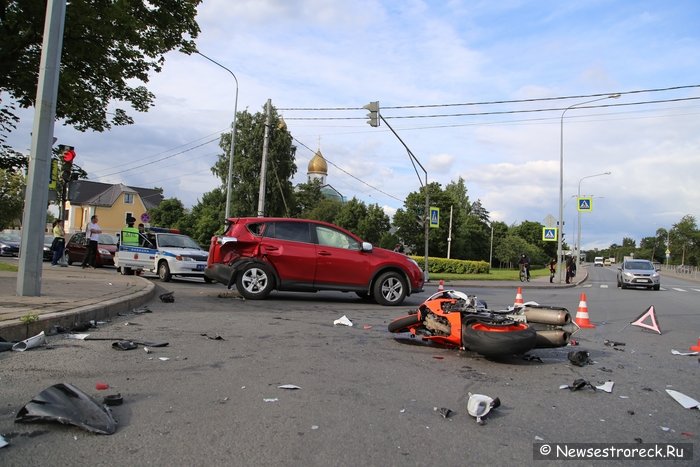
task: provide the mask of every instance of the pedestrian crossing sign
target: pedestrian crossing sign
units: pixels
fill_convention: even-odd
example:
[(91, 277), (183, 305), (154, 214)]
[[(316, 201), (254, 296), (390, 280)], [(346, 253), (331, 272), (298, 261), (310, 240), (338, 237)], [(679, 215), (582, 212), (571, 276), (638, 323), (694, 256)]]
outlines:
[(559, 228), (553, 227), (543, 227), (542, 234), (542, 240), (545, 241), (557, 241), (558, 229)]
[(429, 226), (432, 228), (439, 228), (439, 213), (440, 209), (437, 207), (430, 207), (430, 222)]
[(578, 200), (578, 204), (577, 208), (579, 212), (591, 212), (592, 210), (592, 197), (579, 197)]

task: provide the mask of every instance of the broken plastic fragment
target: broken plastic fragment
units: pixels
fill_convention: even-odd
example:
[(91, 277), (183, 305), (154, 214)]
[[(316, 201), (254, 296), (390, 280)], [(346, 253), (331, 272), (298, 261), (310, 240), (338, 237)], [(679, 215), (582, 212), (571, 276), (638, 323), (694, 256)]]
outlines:
[(285, 389), (292, 390), (301, 389), (301, 387), (296, 385), (290, 384), (284, 384), (277, 387), (281, 389)]
[(343, 315), (341, 318), (337, 319), (333, 322), (334, 325), (338, 325), (353, 326), (353, 324), (346, 315)]
[[(594, 386), (589, 382), (581, 378), (574, 380), (572, 384), (566, 387), (572, 391), (576, 391), (582, 389), (586, 387), (589, 387), (595, 391), (596, 387)], [(560, 390), (561, 389), (565, 388), (562, 386), (560, 386)]]
[(67, 334), (66, 337), (68, 339), (84, 340), (91, 334), (86, 334), (82, 333), (80, 334)]
[(569, 351), (568, 354), (568, 358), (571, 363), (577, 366), (581, 366), (582, 367), (586, 365), (591, 363), (589, 357), (589, 352), (585, 351)]
[(160, 300), (165, 303), (172, 303), (175, 301), (174, 296), (174, 290), (170, 292), (164, 293), (159, 296)]
[(13, 345), (12, 350), (15, 351), (23, 351), (34, 348), (40, 346), (46, 345), (46, 340), (44, 331), (41, 331), (40, 333), (34, 336), (19, 342)]
[(494, 408), (500, 406), (500, 399), (495, 397), (495, 399), (485, 395), (469, 393), (469, 398), (467, 404), (467, 410), (470, 415), (476, 418), (477, 424), (484, 424), (483, 418)]
[(686, 395), (674, 390), (666, 389), (666, 392), (675, 400), (685, 408), (688, 409), (696, 408), (700, 409), (700, 402)]
[(0, 448), (7, 446), (9, 443), (5, 440), (3, 436), (0, 435)]
[(700, 354), (700, 352), (695, 351), (691, 352), (682, 352), (675, 350), (671, 350), (671, 353), (674, 355), (687, 356), (694, 356)]
[(163, 361), (167, 361), (171, 358), (167, 357), (159, 357), (159, 360)]
[(621, 346), (625, 346), (626, 344), (622, 342), (613, 341), (609, 340), (605, 339), (607, 340), (604, 340), (604, 345), (612, 347)]
[(96, 384), (96, 390), (104, 390), (109, 389), (109, 385), (106, 383), (99, 382), (97, 383)]
[(132, 341), (124, 340), (119, 340), (121, 341), (114, 342), (112, 345), (113, 348), (117, 350), (132, 350), (137, 348), (138, 347), (136, 343)]
[(266, 402), (276, 402), (280, 399), (276, 398), (264, 398), (263, 401)]
[(451, 409), (442, 407), (438, 410), (439, 414), (444, 418), (449, 418), (452, 414), (453, 416), (453, 412)]
[(47, 388), (37, 395), (18, 412), (15, 418), (15, 422), (55, 421), (60, 423), (73, 425), (89, 431), (101, 434), (113, 434), (116, 430), (117, 423), (107, 409), (72, 384), (60, 383)]
[(597, 387), (595, 388), (606, 392), (611, 393), (614, 385), (614, 382), (612, 381), (608, 381), (603, 384), (599, 386), (595, 386)]

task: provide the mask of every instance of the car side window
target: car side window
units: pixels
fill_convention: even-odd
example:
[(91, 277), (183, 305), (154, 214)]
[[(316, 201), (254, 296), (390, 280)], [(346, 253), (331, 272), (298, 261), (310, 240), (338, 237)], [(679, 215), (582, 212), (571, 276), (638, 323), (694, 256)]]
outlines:
[(266, 236), (282, 240), (296, 241), (300, 242), (311, 243), (309, 229), (309, 225), (304, 222), (276, 222), (273, 228), (266, 229)]
[(359, 242), (342, 232), (324, 226), (316, 225), (316, 233), (319, 245), (348, 249), (352, 249), (359, 250)]

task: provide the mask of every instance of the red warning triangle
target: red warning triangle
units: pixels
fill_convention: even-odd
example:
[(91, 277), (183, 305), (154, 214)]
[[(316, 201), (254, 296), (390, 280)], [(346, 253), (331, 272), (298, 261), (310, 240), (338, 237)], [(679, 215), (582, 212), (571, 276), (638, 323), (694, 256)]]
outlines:
[[(655, 313), (654, 306), (650, 306), (648, 309), (633, 321), (630, 324), (641, 327), (655, 331), (659, 334), (661, 334), (658, 322), (656, 318)], [(651, 324), (644, 323), (648, 318), (651, 322)]]

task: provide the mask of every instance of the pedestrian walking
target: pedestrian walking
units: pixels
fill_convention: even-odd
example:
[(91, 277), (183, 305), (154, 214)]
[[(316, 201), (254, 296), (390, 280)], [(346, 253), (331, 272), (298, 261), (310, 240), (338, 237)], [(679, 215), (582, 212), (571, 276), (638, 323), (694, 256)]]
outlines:
[(63, 227), (63, 220), (55, 220), (52, 225), (52, 233), (54, 237), (51, 247), (52, 255), (51, 266), (58, 266), (59, 260), (60, 262), (64, 254), (65, 244), (65, 233)]
[(98, 250), (99, 236), (102, 232), (102, 231), (98, 223), (98, 215), (93, 215), (90, 222), (87, 226), (86, 231), (86, 240), (88, 240), (87, 253), (81, 265), (83, 269), (89, 266), (95, 268), (96, 259)]
[(556, 273), (557, 263), (556, 259), (552, 258), (549, 263), (550, 276), (549, 280), (551, 284), (552, 283)]

